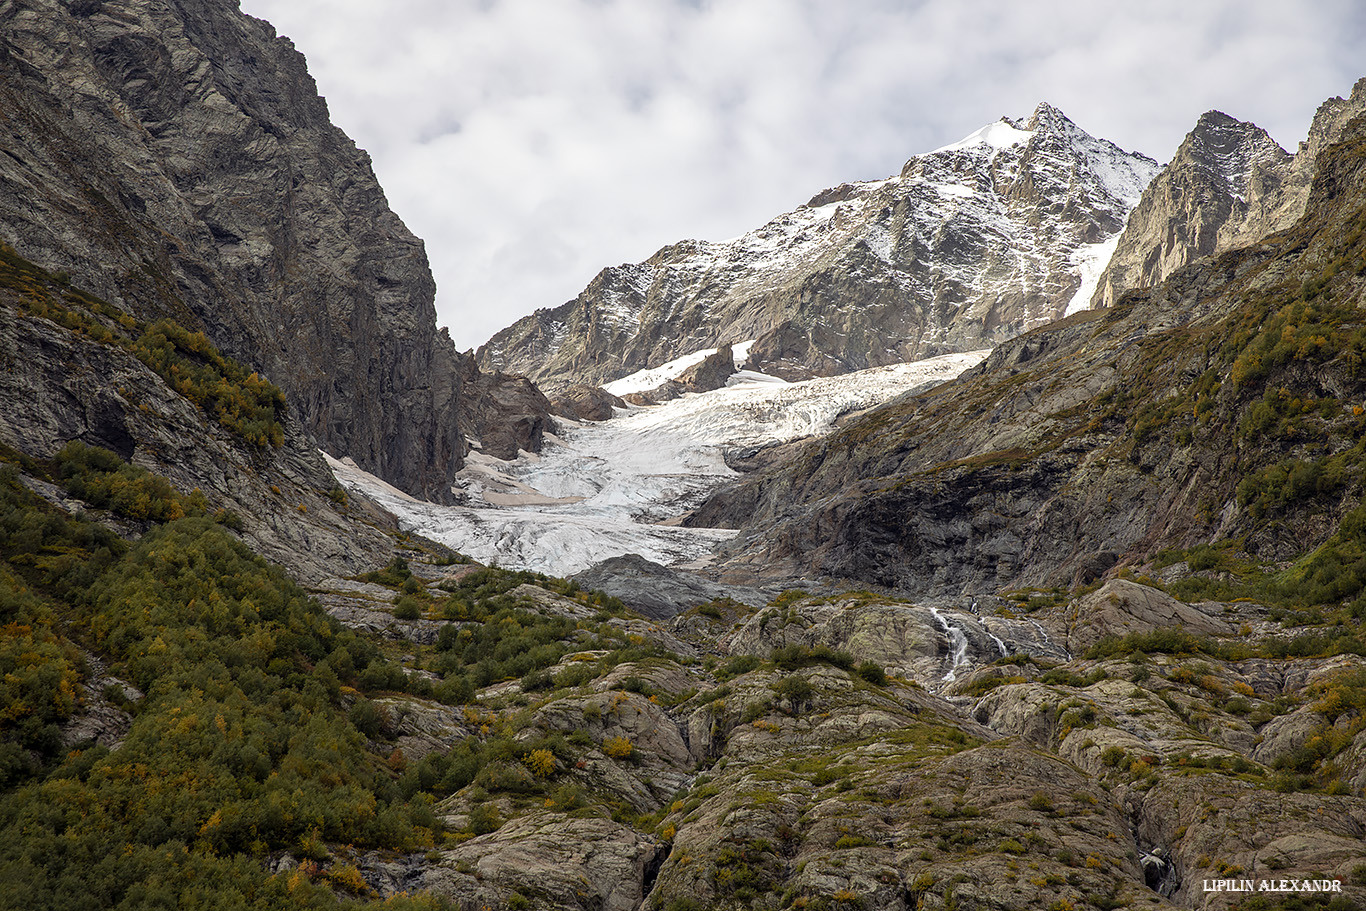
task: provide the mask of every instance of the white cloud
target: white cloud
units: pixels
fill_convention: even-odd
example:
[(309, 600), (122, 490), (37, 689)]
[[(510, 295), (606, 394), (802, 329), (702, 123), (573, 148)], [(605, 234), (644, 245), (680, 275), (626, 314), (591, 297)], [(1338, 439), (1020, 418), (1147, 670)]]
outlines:
[(835, 183), (892, 175), (910, 155), (951, 142), (1004, 114), (1022, 116), (1046, 99), (1093, 133), (1164, 160), (1203, 111), (1214, 107), (1261, 125), (1288, 148), (1303, 137), (1315, 107), (1329, 95), (1346, 93), (1362, 68), (1363, 16), (1351, 0), (1164, 0), (1122, 5), (1083, 0), (1020, 3), (1016, 0), (701, 0), (695, 3), (630, 0), (242, 0), (245, 11), (271, 21), (303, 51), (338, 124), (371, 153), (392, 206), (426, 243), (439, 286), (439, 315), (461, 347), (473, 347), (526, 312), (570, 300), (604, 266), (643, 259), (660, 246), (687, 237), (718, 238), (738, 234)]

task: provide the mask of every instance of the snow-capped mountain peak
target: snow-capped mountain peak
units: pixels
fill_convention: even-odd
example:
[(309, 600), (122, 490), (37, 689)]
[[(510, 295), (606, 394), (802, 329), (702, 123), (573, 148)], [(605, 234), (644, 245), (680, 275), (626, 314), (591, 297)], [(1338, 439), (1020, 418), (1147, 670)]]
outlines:
[(721, 242), (689, 241), (665, 247), (644, 263), (605, 269), (574, 302), (538, 312), (496, 335), (478, 354), (484, 365), (527, 375), (547, 387), (579, 381), (603, 384), (697, 350), (752, 339), (750, 365), (788, 380), (830, 375), (988, 345), (1063, 315), (1082, 289), (1088, 293), (1127, 217), (1158, 164), (1088, 134), (1051, 105), (1041, 103), (1027, 119), (1002, 118), (949, 145), (910, 159), (898, 175), (883, 180), (844, 184), (814, 195), (809, 202), (737, 238)]

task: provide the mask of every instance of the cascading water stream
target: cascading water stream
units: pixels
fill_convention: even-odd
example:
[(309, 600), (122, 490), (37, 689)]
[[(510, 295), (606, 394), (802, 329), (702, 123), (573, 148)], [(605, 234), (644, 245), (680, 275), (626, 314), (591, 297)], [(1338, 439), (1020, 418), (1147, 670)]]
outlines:
[(977, 619), (982, 631), (996, 643), (1002, 657), (1007, 657), (1012, 653), (1004, 641), (990, 630), (982, 619), (978, 606), (978, 602), (973, 601), (969, 609)]
[(1073, 656), (1070, 651), (1064, 647), (1056, 645), (1041, 624), (1030, 618), (1026, 618), (1038, 631), (1044, 643), (1048, 645), (1060, 648), (1066, 656), (1067, 660), (1071, 660)]
[(930, 612), (943, 630), (949, 642), (951, 650), (951, 658), (950, 667), (942, 679), (946, 682), (953, 682), (956, 678), (957, 669), (969, 663), (967, 655), (969, 644), (968, 638), (962, 629), (952, 624), (934, 608), (930, 607)]

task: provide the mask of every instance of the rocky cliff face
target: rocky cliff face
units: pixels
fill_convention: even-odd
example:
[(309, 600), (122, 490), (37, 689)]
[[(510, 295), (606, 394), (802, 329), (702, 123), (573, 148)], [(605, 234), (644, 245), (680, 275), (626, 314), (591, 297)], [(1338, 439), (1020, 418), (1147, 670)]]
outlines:
[(0, 237), (26, 257), (142, 318), (166, 316), (203, 331), (225, 352), (263, 371), (286, 391), (300, 429), (338, 456), (345, 455), (414, 494), (443, 498), (466, 450), (458, 411), (470, 369), (434, 322), (434, 287), (423, 248), (388, 206), (365, 155), (333, 124), (300, 55), (265, 23), (240, 14), (235, 5), (197, 0), (161, 4), (139, 0), (20, 0), (0, 8)]
[[(360, 498), (340, 498), (334, 477), (310, 441), (286, 418), (277, 445), (249, 443), (214, 418), (135, 355), (132, 343), (138, 335), (131, 319), (120, 322), (62, 279), (48, 275), (0, 247), (0, 443), (32, 458), (48, 458), (73, 439), (110, 450), (121, 457), (168, 479), (183, 494), (199, 488), (213, 512), (235, 516), (231, 523), (257, 552), (286, 567), (301, 582), (312, 583), (329, 576), (355, 574), (387, 561), (394, 545), (383, 529), (397, 530), (391, 516)], [(86, 508), (79, 502), (59, 502), (72, 511)]]
[(877, 182), (841, 185), (732, 242), (687, 241), (664, 249), (642, 263), (606, 269), (573, 302), (529, 316), (498, 334), (477, 352), (481, 365), (526, 374), (542, 384), (603, 383), (694, 351), (753, 339), (748, 365), (791, 379), (833, 374), (992, 344), (1061, 316), (1072, 302), (1090, 299), (1089, 285), (1143, 188), (1157, 169), (1155, 162), (1090, 136), (1049, 105), (1040, 105), (1030, 118), (993, 123), (964, 141), (910, 160), (898, 176)]
[(1352, 454), (1363, 388), (1355, 303), (1366, 286), (1366, 251), (1360, 226), (1366, 218), (1366, 121), (1356, 120), (1342, 142), (1323, 151), (1306, 215), (1295, 227), (1251, 246), (1187, 266), (1147, 293), (1128, 296), (1119, 308), (1084, 313), (1000, 345), (984, 363), (953, 384), (879, 408), (797, 454), (795, 458), (714, 497), (692, 521), (747, 529), (727, 564), (740, 577), (823, 574), (933, 592), (992, 591), (1023, 585), (1076, 585), (1166, 548), (1234, 538), (1265, 558), (1287, 559), (1326, 539), (1360, 494), (1360, 464)]
[(1092, 306), (1112, 306), (1126, 289), (1153, 287), (1180, 267), (1200, 257), (1240, 247), (1294, 224), (1304, 213), (1320, 153), (1338, 139), (1349, 119), (1366, 111), (1366, 80), (1358, 81), (1348, 99), (1332, 98), (1319, 107), (1307, 139), (1291, 157), (1263, 129), (1216, 111), (1203, 115), (1159, 175), (1151, 182), (1131, 216), (1092, 299)]

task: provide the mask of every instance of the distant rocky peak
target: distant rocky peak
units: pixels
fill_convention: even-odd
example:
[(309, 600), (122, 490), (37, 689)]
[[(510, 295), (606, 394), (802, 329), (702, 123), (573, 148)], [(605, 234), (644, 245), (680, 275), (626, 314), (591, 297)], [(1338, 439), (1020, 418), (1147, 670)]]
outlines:
[(1306, 140), (1300, 144), (1296, 157), (1308, 154), (1316, 156), (1321, 150), (1339, 139), (1348, 121), (1366, 111), (1366, 76), (1356, 82), (1348, 98), (1334, 97), (1325, 101), (1316, 112)]
[(1244, 246), (1291, 226), (1303, 215), (1321, 151), (1341, 137), (1344, 127), (1353, 117), (1366, 112), (1366, 79), (1358, 80), (1348, 98), (1335, 97), (1320, 105), (1306, 139), (1292, 157), (1261, 128), (1218, 111), (1204, 113), (1160, 174), (1148, 186), (1133, 212), (1092, 298), (1092, 307), (1112, 306), (1126, 290), (1155, 286), (1177, 269), (1199, 258)]
[(1176, 159), (1189, 158), (1209, 175), (1212, 182), (1225, 188), (1229, 195), (1246, 201), (1249, 181), (1255, 168), (1278, 168), (1285, 164), (1291, 157), (1265, 130), (1251, 123), (1239, 120), (1214, 109), (1202, 115), (1177, 152)]
[(1029, 131), (1049, 133), (1061, 136), (1068, 136), (1078, 133), (1090, 137), (1059, 109), (1046, 102), (1040, 102), (1023, 128)]
[[(989, 182), (1001, 189), (1020, 181), (1017, 191), (1036, 198), (1041, 194), (1064, 197), (1099, 194), (1107, 197), (1105, 208), (1120, 207), (1125, 213), (1136, 204), (1143, 189), (1159, 169), (1158, 163), (1142, 154), (1127, 152), (1112, 142), (1092, 136), (1055, 107), (1042, 101), (1028, 118), (1003, 117), (959, 141), (911, 159), (902, 169), (901, 177), (948, 181), (954, 179), (977, 190)], [(1123, 225), (1112, 224), (1107, 217), (1102, 233), (1111, 233)]]
[(813, 195), (808, 203), (730, 241), (672, 244), (642, 263), (605, 270), (575, 301), (535, 313), (496, 335), (477, 354), (483, 366), (526, 375), (551, 388), (581, 382), (603, 384), (699, 350), (752, 339), (750, 366), (788, 380), (804, 379), (983, 347), (1060, 317), (1078, 300), (1087, 301), (1108, 251), (1158, 163), (1086, 133), (1053, 106), (1041, 103), (1028, 118), (1003, 118), (954, 143), (909, 159), (898, 175), (883, 180), (841, 184)]

